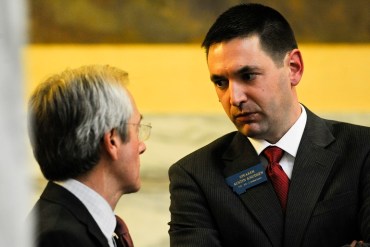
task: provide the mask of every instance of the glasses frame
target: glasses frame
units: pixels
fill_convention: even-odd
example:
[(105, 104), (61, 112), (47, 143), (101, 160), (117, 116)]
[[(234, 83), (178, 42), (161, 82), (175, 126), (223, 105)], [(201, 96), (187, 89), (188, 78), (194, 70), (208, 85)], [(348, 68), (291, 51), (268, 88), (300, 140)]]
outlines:
[(138, 126), (138, 137), (141, 142), (148, 140), (151, 134), (151, 127), (152, 129), (151, 123), (130, 123), (128, 122), (125, 124)]

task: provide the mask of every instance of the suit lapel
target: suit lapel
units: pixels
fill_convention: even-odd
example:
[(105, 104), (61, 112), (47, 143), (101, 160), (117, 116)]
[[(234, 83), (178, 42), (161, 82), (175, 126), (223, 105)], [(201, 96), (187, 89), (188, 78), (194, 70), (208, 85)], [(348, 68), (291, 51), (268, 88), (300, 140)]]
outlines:
[[(282, 239), (284, 226), (284, 221), (282, 211), (278, 200), (271, 183), (268, 181), (245, 190), (247, 191), (239, 196), (245, 206), (256, 219), (262, 227), (273, 245), (277, 243), (282, 243)], [(260, 159), (255, 150), (247, 138), (241, 134), (237, 133), (228, 150), (224, 153), (223, 158), (225, 164), (224, 173), (225, 178), (256, 165), (260, 163)], [(245, 224), (254, 224), (248, 222)]]
[(300, 246), (304, 236), (305, 230), (308, 224), (323, 187), (327, 179), (337, 155), (325, 148), (335, 140), (324, 121), (306, 109), (307, 113), (307, 123), (296, 157), (289, 190), (285, 229), (285, 246)]
[(42, 195), (40, 196), (43, 198), (54, 202), (64, 206), (66, 208), (83, 224), (84, 224), (93, 237), (99, 242), (101, 246), (109, 247), (107, 240), (97, 224), (81, 201), (71, 193), (63, 187), (52, 182), (49, 182)]

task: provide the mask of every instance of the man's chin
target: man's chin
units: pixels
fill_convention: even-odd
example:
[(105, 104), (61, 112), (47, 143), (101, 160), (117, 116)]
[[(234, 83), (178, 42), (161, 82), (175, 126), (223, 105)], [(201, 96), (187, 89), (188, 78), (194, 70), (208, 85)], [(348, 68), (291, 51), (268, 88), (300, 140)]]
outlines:
[(250, 137), (251, 129), (250, 131), (250, 126), (246, 124), (245, 124), (241, 126), (237, 126), (238, 131), (244, 135)]
[(124, 194), (129, 194), (138, 192), (141, 188), (141, 181), (138, 181), (136, 184), (131, 186), (127, 188), (126, 189)]
[(251, 123), (253, 124), (245, 124), (242, 126), (238, 126), (237, 128), (239, 132), (248, 137), (253, 138), (260, 139), (261, 135), (261, 133), (255, 124)]

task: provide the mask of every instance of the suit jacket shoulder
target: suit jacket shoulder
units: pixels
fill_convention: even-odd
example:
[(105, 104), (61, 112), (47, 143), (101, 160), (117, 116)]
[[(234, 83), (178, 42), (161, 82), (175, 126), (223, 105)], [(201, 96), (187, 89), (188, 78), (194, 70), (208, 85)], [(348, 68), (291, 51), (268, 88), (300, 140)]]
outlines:
[(66, 189), (54, 183), (49, 182), (42, 194), (40, 198), (35, 205), (31, 212), (35, 222), (36, 226), (34, 235), (37, 247), (44, 246), (104, 246), (109, 247), (108, 242), (98, 226), (86, 208), (81, 201)]
[(325, 120), (332, 131), (334, 137), (338, 139), (344, 138), (350, 143), (348, 144), (355, 143), (360, 143), (367, 144), (367, 147), (370, 147), (370, 141), (369, 143), (370, 133), (370, 127), (357, 125), (349, 123), (341, 122), (333, 120)]

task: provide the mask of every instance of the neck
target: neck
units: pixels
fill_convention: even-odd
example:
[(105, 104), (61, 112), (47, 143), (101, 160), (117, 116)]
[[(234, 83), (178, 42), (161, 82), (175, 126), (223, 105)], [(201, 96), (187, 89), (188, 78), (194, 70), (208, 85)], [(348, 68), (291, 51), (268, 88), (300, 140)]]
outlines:
[(298, 102), (292, 109), (290, 112), (291, 112), (290, 117), (286, 118), (286, 122), (284, 122), (281, 126), (280, 131), (276, 131), (276, 133), (274, 136), (264, 139), (267, 141), (272, 144), (274, 144), (278, 142), (289, 130), (296, 122), (299, 118), (302, 112), (301, 106)]
[(94, 166), (94, 169), (87, 174), (76, 179), (101, 195), (108, 203), (111, 207), (113, 212), (122, 194), (118, 188), (117, 184), (114, 181), (107, 173), (102, 164)]

